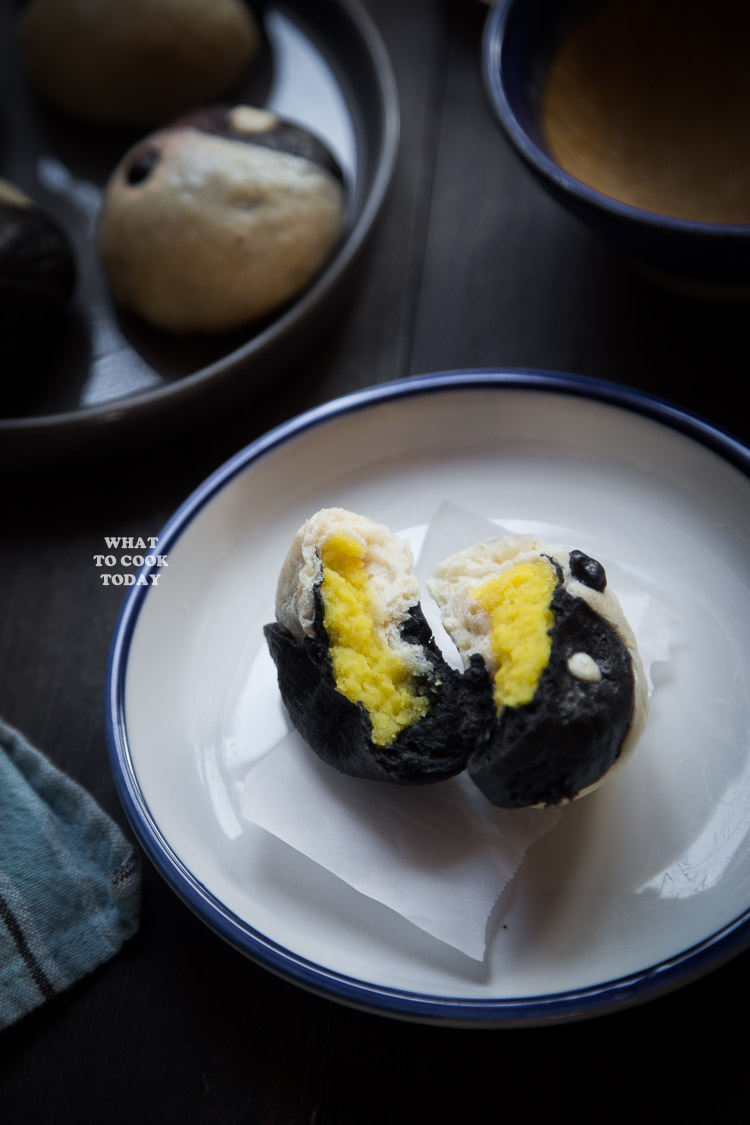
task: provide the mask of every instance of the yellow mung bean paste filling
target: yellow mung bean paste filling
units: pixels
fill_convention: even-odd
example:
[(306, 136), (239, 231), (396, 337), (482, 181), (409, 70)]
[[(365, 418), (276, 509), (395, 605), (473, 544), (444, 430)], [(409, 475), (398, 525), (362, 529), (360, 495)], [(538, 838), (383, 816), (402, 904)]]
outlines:
[(497, 664), (494, 695), (497, 708), (523, 706), (532, 700), (540, 678), (549, 661), (554, 621), (551, 600), (557, 581), (556, 570), (546, 558), (518, 564), (469, 592), (489, 615), (491, 628), (491, 648)]
[(413, 670), (402, 655), (391, 649), (384, 639), (382, 625), (378, 627), (365, 560), (366, 547), (362, 543), (342, 533), (333, 533), (323, 544), (319, 553), (323, 568), (322, 594), (324, 609), (324, 624), (329, 640), (336, 689), (354, 703), (362, 702), (372, 721), (372, 741), (380, 747), (389, 745), (403, 729), (418, 721), (428, 711), (429, 699), (416, 693)]

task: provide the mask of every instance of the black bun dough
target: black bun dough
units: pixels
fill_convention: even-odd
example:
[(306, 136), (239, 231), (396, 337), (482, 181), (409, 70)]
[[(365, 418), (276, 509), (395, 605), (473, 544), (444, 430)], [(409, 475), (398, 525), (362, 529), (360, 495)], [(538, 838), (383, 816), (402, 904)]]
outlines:
[(354, 704), (336, 688), (320, 597), (316, 594), (315, 634), (298, 643), (289, 631), (277, 623), (266, 625), (264, 633), (277, 670), (281, 696), (293, 726), (322, 760), (344, 773), (359, 778), (408, 784), (422, 784), (448, 779), (465, 769), (468, 749), (474, 744), (476, 731), (484, 728), (489, 718), (484, 669), (479, 667), (473, 675), (464, 675), (447, 665), (436, 646), (429, 626), (419, 606), (413, 607), (402, 627), (403, 638), (422, 646), (429, 665), (429, 674), (423, 675), (419, 689), (429, 698), (429, 711), (414, 725), (403, 729), (388, 747), (377, 746), (372, 740), (372, 722), (362, 702)]
[(342, 170), (332, 153), (318, 137), (299, 125), (279, 117), (267, 110), (246, 106), (211, 105), (193, 110), (177, 119), (171, 127), (176, 128), (191, 127), (201, 132), (245, 144), (254, 145), (301, 158), (328, 171), (343, 185), (344, 179)]
[(280, 692), (292, 723), (320, 758), (346, 774), (367, 779), (416, 784), (445, 780), (463, 770), (478, 733), (489, 721), (483, 675), (464, 675), (449, 666), (438, 649), (418, 601), (418, 587), (409, 546), (381, 524), (342, 509), (331, 508), (316, 512), (298, 531), (283, 566), (277, 590), (275, 623), (266, 626), (265, 635), (277, 669)]

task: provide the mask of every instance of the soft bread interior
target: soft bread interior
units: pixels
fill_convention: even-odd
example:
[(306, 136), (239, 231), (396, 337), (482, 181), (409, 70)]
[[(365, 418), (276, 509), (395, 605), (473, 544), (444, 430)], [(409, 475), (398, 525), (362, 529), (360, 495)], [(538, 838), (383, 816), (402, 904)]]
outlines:
[(300, 641), (314, 633), (317, 612), (315, 593), (319, 591), (336, 689), (355, 703), (362, 703), (371, 718), (375, 745), (388, 746), (401, 730), (419, 720), (428, 711), (429, 701), (415, 678), (428, 672), (428, 663), (421, 647), (404, 640), (400, 631), (412, 608), (418, 604), (419, 588), (412, 571), (411, 548), (383, 525), (342, 509), (323, 509), (308, 520), (297, 533), (281, 573), (277, 594), (277, 620)]

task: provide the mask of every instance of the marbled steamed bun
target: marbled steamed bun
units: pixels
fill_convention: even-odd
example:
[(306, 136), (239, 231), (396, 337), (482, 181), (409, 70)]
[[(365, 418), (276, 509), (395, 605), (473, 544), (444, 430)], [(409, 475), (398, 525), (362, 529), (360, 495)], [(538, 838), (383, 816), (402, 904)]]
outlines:
[(487, 698), (493, 704), (486, 731), (468, 758), (467, 769), (473, 781), (493, 804), (507, 808), (559, 805), (588, 794), (629, 758), (641, 735), (647, 711), (647, 683), (634, 635), (609, 584), (602, 564), (579, 550), (553, 549), (536, 537), (525, 535), (486, 540), (445, 560), (436, 568), (427, 585), (441, 611), (444, 626), (455, 643), (467, 670), (485, 675)]
[(57, 222), (15, 185), (0, 178), (0, 384), (16, 376), (32, 372), (50, 358), (62, 326), (63, 310), (74, 289), (77, 271), (73, 250), (67, 235)]
[(117, 125), (156, 126), (195, 106), (223, 97), (259, 55), (261, 40), (258, 24), (244, 0), (27, 0), (19, 18), (18, 36), (26, 67), (33, 84), (50, 102), (71, 116), (91, 122)]
[(303, 289), (321, 268), (340, 236), (345, 204), (343, 176), (327, 146), (307, 131), (266, 111), (244, 106), (203, 109), (149, 136), (126, 154), (107, 184), (99, 219), (98, 244), (103, 268), (116, 301), (156, 326), (174, 333), (213, 332), (232, 329), (268, 315)]

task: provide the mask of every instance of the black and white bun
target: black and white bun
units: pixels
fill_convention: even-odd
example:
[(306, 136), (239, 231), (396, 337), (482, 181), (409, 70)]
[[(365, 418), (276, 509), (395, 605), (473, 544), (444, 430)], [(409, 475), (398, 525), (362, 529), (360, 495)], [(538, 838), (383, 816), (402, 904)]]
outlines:
[(506, 808), (559, 805), (590, 793), (628, 759), (640, 738), (647, 711), (647, 683), (634, 636), (599, 562), (579, 551), (553, 550), (534, 536), (511, 536), (482, 542), (447, 559), (437, 567), (427, 584), (467, 669), (481, 670), (494, 707), (489, 727), (468, 760), (469, 775), (493, 804)]
[(151, 135), (130, 150), (113, 173), (105, 191), (98, 225), (98, 244), (102, 264), (114, 297), (120, 304), (156, 326), (173, 333), (208, 333), (234, 329), (270, 314), (305, 288), (325, 263), (341, 234), (345, 203), (344, 179), (336, 161), (323, 143), (307, 131), (260, 108), (214, 107), (196, 112)]
[(245, 0), (26, 0), (19, 17), (18, 36), (27, 70), (36, 88), (55, 106), (70, 115), (89, 122), (111, 125), (156, 126), (195, 106), (223, 98), (258, 56), (262, 38), (258, 24)]
[[(362, 778), (417, 785), (447, 779), (464, 769), (468, 750), (473, 740), (471, 682), (443, 661), (421, 609), (410, 547), (385, 526), (344, 509), (332, 508), (319, 510), (298, 530), (281, 571), (276, 598), (276, 622), (265, 627), (265, 634), (277, 671), (281, 695), (293, 725), (320, 758), (344, 773)], [(477, 679), (478, 701), (484, 707), (483, 683)]]
[(57, 222), (15, 185), (0, 179), (0, 378), (26, 373), (47, 359), (57, 339), (64, 308), (74, 289), (76, 280), (76, 263), (69, 239)]

